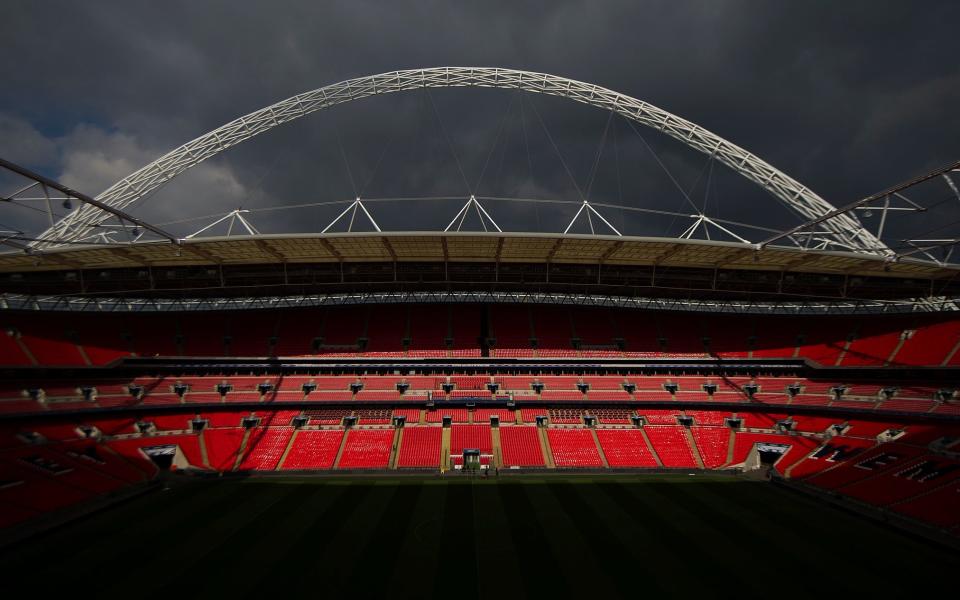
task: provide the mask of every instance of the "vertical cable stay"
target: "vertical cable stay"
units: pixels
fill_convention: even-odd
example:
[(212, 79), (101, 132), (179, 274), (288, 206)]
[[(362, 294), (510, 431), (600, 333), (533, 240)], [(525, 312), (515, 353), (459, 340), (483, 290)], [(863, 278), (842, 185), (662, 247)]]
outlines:
[(357, 194), (358, 197), (363, 197), (367, 189), (372, 182), (387, 152), (392, 146), (398, 135), (398, 130), (394, 128), (387, 142), (383, 147), (381, 152), (375, 164), (373, 169)]
[(631, 120), (626, 120), (635, 134), (639, 137), (643, 144), (653, 157), (657, 163), (697, 214), (701, 214), (698, 208), (670, 171), (662, 161), (654, 149), (649, 144)]
[(959, 201), (960, 199), (960, 190), (956, 184), (951, 177), (949, 173), (943, 173), (942, 176), (948, 186), (953, 192)]
[(565, 171), (581, 200), (587, 200), (577, 183), (561, 152), (536, 106), (532, 98), (529, 98), (528, 101), (534, 112), (551, 145), (558, 157)]
[(508, 117), (514, 101), (514, 98), (511, 96), (507, 105), (497, 132), (486, 158), (477, 181), (474, 187), (479, 194), (480, 187), (489, 164), (495, 150), (506, 127)]
[[(704, 195), (703, 208), (701, 212), (705, 214), (707, 210), (707, 206), (713, 182), (713, 167), (714, 165), (712, 157), (709, 160), (709, 168), (707, 176), (707, 180), (704, 189)], [(717, 200), (717, 214), (719, 217), (719, 200)]]
[[(523, 137), (528, 169), (528, 181), (533, 182), (533, 166), (529, 143), (524, 106), (524, 97), (523, 92), (518, 92), (520, 95), (520, 103), (519, 101), (520, 110), (521, 126)], [(536, 224), (536, 230), (540, 232), (541, 226), (539, 210), (539, 206), (535, 203), (534, 208)]]
[(606, 144), (606, 141), (612, 119), (615, 113), (610, 111), (602, 134), (591, 170), (585, 195), (586, 199), (590, 199), (592, 187), (599, 168), (600, 161)]
[(352, 190), (355, 197), (360, 197), (360, 194), (355, 182), (353, 175), (345, 149), (343, 145), (338, 126), (334, 120), (333, 127), (338, 147), (348, 178)]
[(425, 90), (442, 135), (455, 161), (458, 170), (468, 194), (473, 195), (473, 191), (470, 186), (462, 166), (458, 155), (447, 132), (437, 107), (428, 88), (424, 88)]

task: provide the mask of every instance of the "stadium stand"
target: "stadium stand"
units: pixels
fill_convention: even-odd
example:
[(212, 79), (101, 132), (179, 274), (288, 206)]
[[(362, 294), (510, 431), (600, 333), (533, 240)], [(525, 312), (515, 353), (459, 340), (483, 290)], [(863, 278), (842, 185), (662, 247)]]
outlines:
[(302, 430), (295, 433), (294, 441), (286, 457), (279, 466), (282, 470), (312, 469), (331, 469), (337, 456), (344, 435), (342, 430)]
[[(383, 307), (372, 313), (364, 308), (341, 306), (313, 310), (307, 328), (296, 311), (249, 311), (242, 319), (246, 326), (237, 329), (224, 314), (144, 315), (132, 322), (117, 315), (93, 314), (82, 316), (5, 314), (3, 325), (7, 334), (0, 345), (0, 362), (10, 365), (71, 365), (106, 364), (127, 356), (248, 356), (252, 357), (321, 355), (402, 357), (407, 352), (427, 353), (420, 356), (481, 356), (481, 308), (470, 304), (451, 312), (449, 306)], [(943, 365), (960, 363), (953, 351), (960, 340), (960, 324), (934, 315), (928, 317), (892, 316), (880, 323), (865, 319), (855, 322), (838, 317), (788, 318), (774, 315), (722, 316), (703, 322), (678, 315), (607, 311), (603, 309), (546, 307), (532, 316), (527, 306), (495, 305), (490, 308), (490, 332), (497, 342), (492, 355), (518, 357), (626, 356), (641, 357), (808, 358), (824, 366)], [(626, 351), (617, 350), (616, 339), (623, 339)], [(574, 339), (580, 340), (581, 353), (571, 346)], [(104, 337), (101, 332), (121, 332), (113, 337)]]
[(500, 428), (499, 432), (504, 466), (511, 467), (544, 467), (545, 463), (539, 437), (535, 427), (527, 426), (510, 426)]
[[(326, 307), (304, 321), (297, 311), (253, 312), (245, 326), (221, 313), (149, 315), (131, 321), (99, 313), (73, 319), (4, 313), (7, 334), (0, 339), (0, 366), (11, 369), (35, 365), (52, 370), (53, 376), (21, 373), (0, 383), (0, 412), (6, 420), (0, 452), (4, 480), (18, 483), (0, 490), (0, 501), (7, 509), (0, 522), (14, 524), (154, 478), (166, 467), (218, 471), (441, 469), (445, 416), (450, 417), (448, 450), (453, 464), (460, 465), (464, 449), (480, 449), (483, 463), (508, 468), (774, 469), (778, 475), (892, 511), (948, 528), (958, 524), (945, 504), (955, 498), (958, 477), (954, 446), (960, 430), (950, 419), (960, 414), (955, 381), (925, 381), (899, 367), (951, 365), (960, 338), (960, 325), (937, 317), (895, 315), (886, 320), (726, 315), (709, 319), (572, 306), (533, 311), (528, 306), (495, 305), (454, 310), (452, 306)], [(546, 362), (524, 370), (506, 367), (432, 369), (427, 363), (405, 370), (323, 366), (295, 372), (257, 372), (256, 368), (203, 367), (204, 357), (330, 356), (381, 359), (453, 359), (485, 355), (526, 360), (594, 358), (680, 360), (802, 359), (779, 371), (713, 373), (695, 369), (551, 368)], [(180, 361), (159, 371), (128, 365), (124, 371), (91, 368), (137, 357)], [(855, 372), (859, 367), (888, 367), (880, 383)], [(818, 376), (818, 365), (837, 367), (828, 377)], [(406, 421), (400, 433), (393, 427), (396, 416)], [(66, 490), (56, 498), (33, 499)], [(535, 428), (538, 414), (548, 420)]]
[(597, 429), (596, 433), (600, 444), (608, 463), (611, 468), (654, 468), (659, 466), (657, 460), (647, 446), (642, 433), (639, 429)]
[(585, 467), (598, 468), (603, 466), (592, 432), (584, 429), (549, 429), (547, 433), (554, 461), (558, 467)]
[(677, 426), (651, 426), (643, 428), (662, 464), (667, 467), (696, 468), (697, 465), (685, 435), (684, 428)]
[(434, 426), (412, 426), (403, 428), (399, 454), (397, 464), (397, 468), (438, 468), (440, 464), (442, 429)]
[(382, 469), (388, 466), (394, 434), (393, 429), (352, 429), (346, 432), (346, 439), (338, 465), (338, 469)]

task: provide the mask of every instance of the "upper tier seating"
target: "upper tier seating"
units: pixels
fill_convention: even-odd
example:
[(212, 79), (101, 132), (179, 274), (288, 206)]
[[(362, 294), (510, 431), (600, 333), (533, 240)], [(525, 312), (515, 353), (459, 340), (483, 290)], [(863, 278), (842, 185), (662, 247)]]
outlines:
[(960, 364), (960, 322), (948, 315), (888, 315), (851, 318), (843, 316), (697, 315), (545, 305), (532, 312), (527, 305), (494, 304), (484, 308), (477, 305), (438, 305), (335, 306), (297, 309), (166, 314), (140, 314), (134, 321), (121, 314), (52, 313), (45, 314), (5, 312), (2, 324), (7, 335), (0, 342), (0, 365), (67, 365), (104, 364), (125, 356), (246, 356), (253, 357), (309, 355), (402, 357), (408, 354), (424, 356), (481, 356), (483, 310), (488, 311), (488, 336), (497, 340), (492, 355), (524, 357), (628, 356), (639, 357), (808, 358), (824, 366), (879, 366)]

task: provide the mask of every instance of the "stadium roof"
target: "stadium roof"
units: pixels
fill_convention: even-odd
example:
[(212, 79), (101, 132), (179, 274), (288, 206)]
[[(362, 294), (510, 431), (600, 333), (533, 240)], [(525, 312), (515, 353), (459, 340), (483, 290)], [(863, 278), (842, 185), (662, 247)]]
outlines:
[(269, 234), (245, 237), (218, 237), (186, 240), (179, 247), (163, 242), (78, 246), (29, 253), (15, 252), (0, 255), (0, 273), (66, 270), (254, 264), (368, 262), (479, 262), (632, 265), (813, 273), (902, 278), (943, 279), (956, 277), (960, 269), (908, 258), (893, 262), (880, 256), (850, 252), (771, 247), (759, 250), (752, 244), (688, 239), (537, 233), (477, 232), (353, 232), (309, 235)]
[(862, 253), (798, 249), (727, 242), (617, 236), (504, 233), (429, 232), (304, 234), (185, 239), (180, 246), (159, 241), (62, 248), (0, 255), (0, 281), (9, 306), (31, 304), (27, 298), (126, 298), (135, 301), (157, 299), (250, 298), (250, 307), (261, 307), (266, 297), (427, 292), (542, 295), (561, 294), (605, 298), (667, 298), (691, 301), (718, 300), (731, 306), (790, 302), (907, 301), (928, 298), (926, 310), (955, 310), (950, 298), (960, 297), (960, 269), (908, 258), (895, 261)]

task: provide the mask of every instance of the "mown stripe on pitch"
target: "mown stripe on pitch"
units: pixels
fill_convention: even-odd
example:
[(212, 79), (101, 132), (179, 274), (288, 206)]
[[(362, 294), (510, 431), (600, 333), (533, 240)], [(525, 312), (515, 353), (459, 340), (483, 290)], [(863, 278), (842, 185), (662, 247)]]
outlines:
[(646, 589), (652, 586), (665, 590), (659, 597), (679, 597), (686, 590), (684, 578), (674, 576), (678, 565), (688, 560), (686, 549), (679, 545), (664, 544), (657, 536), (657, 532), (648, 527), (646, 523), (637, 518), (636, 502), (623, 488), (615, 488), (608, 483), (594, 485), (590, 491), (601, 515), (609, 522), (617, 524), (616, 532), (631, 551), (634, 562), (633, 569), (640, 569), (648, 574), (637, 579), (636, 583)]
[(422, 485), (400, 485), (373, 527), (373, 535), (368, 541), (352, 565), (351, 580), (362, 586), (362, 595), (372, 597), (386, 597), (397, 557), (398, 542), (402, 540), (408, 526), (411, 516), (420, 496)]
[[(878, 593), (888, 594), (898, 590), (916, 595), (926, 586), (935, 586), (937, 575), (955, 570), (959, 565), (934, 547), (904, 535), (895, 530), (885, 528), (863, 517), (847, 514), (812, 499), (786, 492), (769, 484), (760, 484), (758, 489), (739, 495), (741, 501), (763, 512), (775, 508), (778, 513), (770, 518), (786, 529), (784, 539), (789, 540), (791, 562), (805, 562), (817, 567), (810, 572), (818, 576), (831, 576), (835, 585), (850, 585), (851, 576), (858, 580), (857, 589), (865, 593), (872, 590)], [(824, 565), (843, 564), (843, 569), (823, 569)], [(856, 541), (854, 545), (848, 545), (840, 540)], [(822, 582), (818, 589), (831, 583)], [(908, 570), (910, 577), (903, 577)]]
[[(600, 492), (592, 485), (552, 483), (547, 486), (567, 513), (583, 539), (588, 543), (597, 563), (622, 596), (629, 597), (636, 594), (638, 582), (643, 581), (643, 590), (661, 596), (667, 592), (634, 552), (632, 547), (626, 544), (620, 539), (618, 530), (623, 524), (607, 520), (610, 514), (605, 514), (595, 508), (593, 503)], [(638, 559), (635, 563), (630, 559)]]
[[(126, 522), (114, 521), (109, 523), (110, 513), (103, 513), (100, 523), (111, 532), (107, 537), (95, 534), (89, 539), (96, 539), (96, 544), (84, 543), (80, 539), (70, 543), (81, 543), (89, 549), (80, 556), (56, 564), (56, 572), (62, 573), (75, 568), (86, 570), (78, 565), (89, 564), (89, 560), (96, 564), (109, 564), (117, 573), (115, 581), (118, 585), (123, 582), (130, 586), (137, 578), (132, 574), (144, 570), (149, 571), (149, 565), (156, 559), (158, 548), (168, 549), (181, 536), (199, 529), (204, 529), (209, 521), (222, 513), (224, 503), (232, 491), (228, 487), (205, 486), (203, 493), (193, 501), (168, 514), (162, 506), (159, 513), (142, 514), (138, 519)], [(165, 495), (171, 492), (158, 492)], [(43, 583), (59, 583), (53, 581)]]
[[(14, 573), (20, 563), (29, 564), (33, 570), (41, 563), (56, 565), (61, 562), (65, 567), (74, 565), (92, 554), (102, 558), (103, 553), (115, 549), (119, 552), (122, 546), (133, 537), (151, 534), (153, 530), (164, 530), (182, 517), (181, 506), (199, 496), (210, 496), (210, 487), (201, 483), (196, 483), (168, 491), (158, 490), (119, 506), (36, 538), (29, 543), (17, 547), (16, 552), (5, 552), (2, 556), (4, 565)], [(97, 539), (97, 544), (88, 543), (90, 539)], [(188, 513), (194, 507), (188, 506)]]
[(426, 597), (429, 593), (429, 579), (436, 571), (446, 499), (446, 484), (437, 485), (433, 481), (421, 486), (420, 496), (410, 515), (404, 535), (391, 545), (397, 554), (392, 573), (392, 588), (389, 596), (398, 598), (417, 597)]
[(243, 574), (245, 597), (254, 598), (270, 597), (276, 593), (278, 582), (282, 582), (285, 590), (298, 591), (296, 579), (301, 573), (302, 565), (297, 559), (307, 560), (311, 557), (298, 549), (316, 543), (316, 538), (327, 524), (327, 519), (342, 512), (343, 505), (349, 502), (340, 499), (351, 486), (322, 484), (307, 487), (313, 491), (297, 509), (290, 512), (278, 522), (276, 528), (258, 544), (253, 544), (250, 552), (251, 562), (245, 563), (257, 567)]
[(316, 582), (322, 581), (325, 594), (332, 597), (346, 597), (357, 593), (357, 586), (363, 582), (353, 581), (351, 577), (355, 562), (363, 549), (370, 540), (376, 539), (376, 533), (373, 528), (397, 491), (397, 485), (382, 485), (356, 484), (366, 489), (366, 494), (348, 511), (338, 517), (342, 522), (335, 532), (329, 532), (325, 534), (329, 539), (322, 551), (316, 553), (314, 562), (309, 568)]
[(537, 507), (537, 516), (549, 544), (553, 545), (559, 561), (553, 570), (567, 573), (567, 594), (588, 596), (615, 597), (617, 593), (612, 583), (604, 578), (594, 577), (601, 569), (593, 554), (586, 551), (587, 543), (579, 534), (571, 521), (575, 518), (567, 514), (548, 488), (549, 484), (545, 484), (525, 486), (525, 491), (529, 497), (533, 506)]
[(545, 534), (536, 517), (536, 512), (524, 490), (525, 483), (504, 483), (497, 486), (509, 525), (509, 532), (514, 544), (514, 552), (520, 559), (526, 572), (522, 580), (526, 598), (555, 597), (561, 598), (570, 596), (565, 573), (557, 567), (560, 563), (554, 549), (548, 541)]
[(338, 492), (337, 497), (320, 512), (316, 516), (312, 523), (305, 527), (297, 540), (284, 552), (279, 564), (283, 570), (283, 574), (274, 573), (270, 579), (265, 579), (266, 590), (276, 591), (278, 581), (292, 590), (305, 591), (315, 588), (320, 582), (319, 574), (315, 568), (319, 558), (341, 533), (349, 529), (351, 525), (349, 518), (369, 493), (370, 489), (367, 485), (324, 485), (329, 492)]
[[(716, 543), (725, 543), (730, 555), (740, 557), (740, 569), (745, 571), (746, 562), (759, 569), (762, 562), (774, 560), (784, 556), (792, 556), (793, 552), (790, 544), (772, 537), (761, 538), (767, 545), (752, 536), (744, 535), (745, 522), (749, 520), (751, 515), (741, 512), (733, 518), (728, 512), (717, 510), (712, 504), (703, 501), (700, 497), (709, 484), (697, 484), (688, 486), (660, 486), (658, 491), (684, 509), (709, 524), (709, 529), (718, 532), (722, 538)], [(791, 582), (791, 586), (802, 593), (815, 594), (823, 588), (805, 577)], [(718, 502), (726, 505), (730, 504), (731, 498), (718, 497)]]
[[(221, 502), (213, 504), (200, 514), (193, 513), (189, 515), (189, 525), (185, 522), (178, 523), (176, 528), (166, 531), (158, 531), (147, 539), (139, 540), (143, 552), (137, 552), (139, 560), (135, 567), (123, 570), (123, 577), (114, 579), (105, 591), (127, 589), (136, 582), (150, 581), (159, 573), (163, 573), (166, 581), (175, 573), (188, 569), (204, 568), (197, 561), (209, 548), (219, 543), (223, 536), (230, 535), (241, 523), (245, 523), (250, 513), (258, 510), (262, 503), (269, 503), (273, 495), (266, 489), (253, 494), (238, 494), (233, 498), (224, 498)], [(163, 548), (159, 554), (156, 548)]]
[[(317, 491), (311, 487), (297, 486), (279, 486), (273, 489), (277, 496), (275, 500), (227, 538), (202, 559), (206, 566), (204, 577), (198, 580), (202, 587), (191, 592), (199, 596), (208, 592), (215, 595), (227, 596), (234, 593), (241, 594), (245, 592), (264, 568), (270, 564), (275, 548), (265, 541), (278, 533), (289, 536), (292, 532), (283, 527), (283, 517), (297, 513), (303, 505)], [(182, 581), (173, 584), (178, 588), (182, 588)], [(250, 565), (256, 565), (256, 569), (249, 569)]]
[(485, 484), (474, 487), (474, 523), (477, 539), (477, 549), (480, 568), (480, 575), (478, 586), (481, 598), (513, 598), (522, 594), (524, 576), (534, 576), (520, 567), (526, 564), (517, 556), (509, 531), (510, 526), (496, 484)]
[(809, 520), (809, 513), (798, 513), (789, 498), (780, 499), (771, 498), (764, 484), (745, 483), (741, 486), (727, 486), (720, 489), (713, 485), (703, 484), (698, 490), (697, 501), (714, 511), (716, 521), (724, 522), (724, 528), (728, 535), (736, 535), (748, 541), (756, 551), (752, 554), (762, 560), (771, 561), (782, 560), (798, 566), (800, 571), (806, 573), (804, 579), (796, 581), (809, 590), (820, 591), (826, 586), (843, 586), (849, 581), (848, 570), (824, 569), (824, 537), (817, 535)]
[(444, 509), (437, 568), (434, 580), (433, 596), (437, 598), (452, 595), (458, 598), (477, 598), (478, 560), (475, 544), (473, 494), (472, 485), (448, 484), (446, 490), (446, 503)]
[[(742, 565), (735, 563), (743, 557), (731, 557), (713, 548), (703, 552), (705, 546), (701, 529), (706, 525), (696, 516), (673, 505), (668, 499), (654, 491), (656, 486), (673, 484), (626, 484), (618, 482), (599, 485), (652, 534), (652, 539), (642, 541), (667, 546), (673, 554), (683, 557), (682, 561), (659, 576), (679, 578), (684, 587), (680, 589), (685, 593), (708, 593), (713, 597), (743, 597), (743, 583), (737, 572)], [(695, 576), (689, 573), (694, 568), (696, 572)]]

